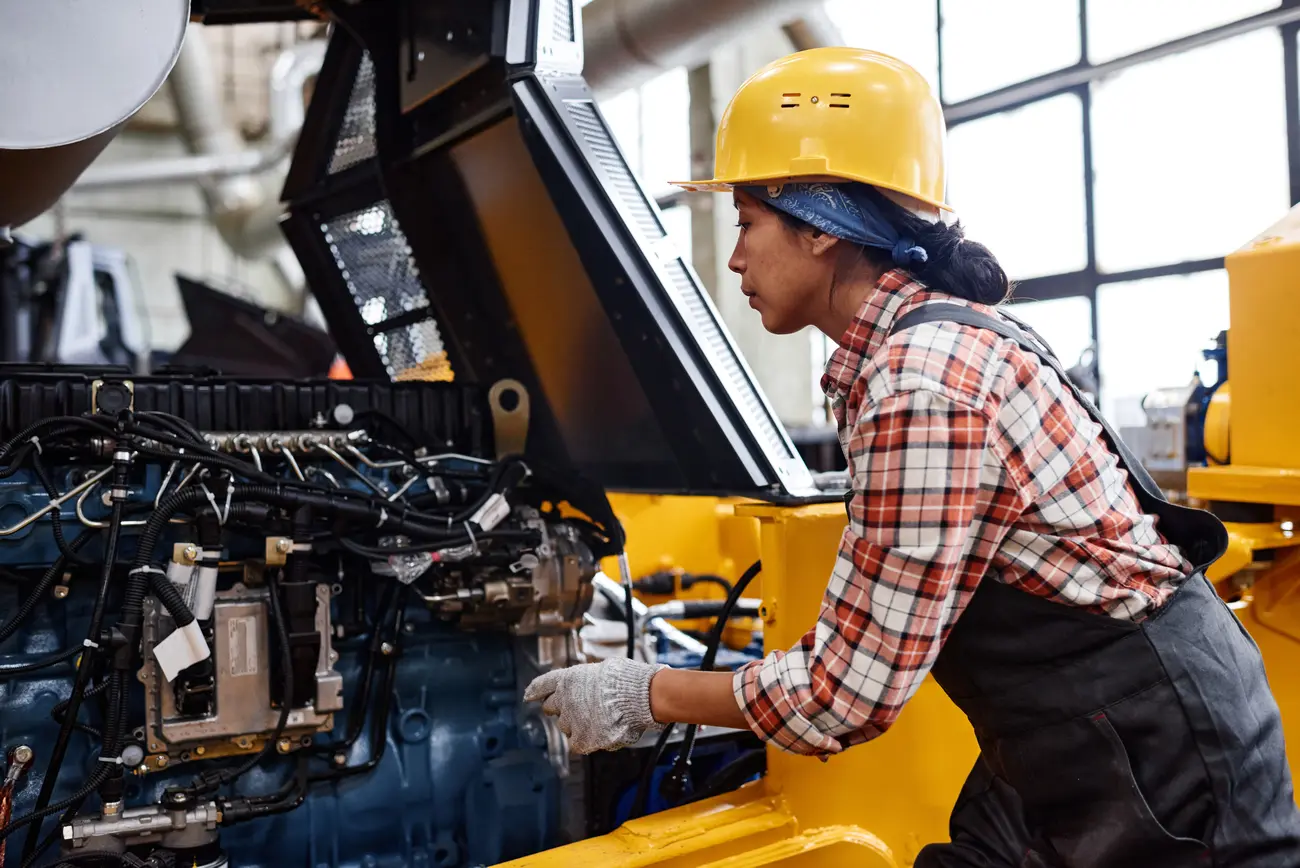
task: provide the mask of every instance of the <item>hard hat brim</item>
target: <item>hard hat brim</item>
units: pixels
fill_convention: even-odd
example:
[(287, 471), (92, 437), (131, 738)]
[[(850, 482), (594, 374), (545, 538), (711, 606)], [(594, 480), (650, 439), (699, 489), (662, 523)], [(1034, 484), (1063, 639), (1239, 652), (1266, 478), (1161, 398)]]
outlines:
[[(956, 213), (951, 206), (943, 202), (919, 197), (914, 193), (870, 179), (843, 175), (792, 176), (788, 175), (763, 176), (729, 179), (716, 178), (705, 180), (681, 181), (668, 181), (670, 185), (691, 192), (714, 193), (730, 192), (739, 186), (774, 185), (785, 183), (836, 183), (855, 182), (867, 184), (879, 189), (900, 205), (923, 217), (937, 218), (950, 225), (956, 218)], [(925, 214), (933, 210), (937, 210), (937, 214)]]

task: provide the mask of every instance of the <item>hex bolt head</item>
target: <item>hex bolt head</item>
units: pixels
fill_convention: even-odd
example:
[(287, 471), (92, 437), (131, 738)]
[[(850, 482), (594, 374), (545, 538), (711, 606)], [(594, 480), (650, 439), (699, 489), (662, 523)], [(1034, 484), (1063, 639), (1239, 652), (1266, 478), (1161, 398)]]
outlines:
[(183, 555), (186, 560), (193, 561), (198, 559), (200, 552), (198, 547), (193, 544), (188, 544), (183, 551)]
[(291, 540), (287, 538), (279, 538), (275, 544), (275, 548), (278, 553), (287, 554), (292, 551), (293, 544)]
[(185, 801), (185, 795), (182, 793), (175, 793), (172, 797), (172, 801), (179, 803)]
[(336, 765), (341, 766), (345, 765), (347, 760), (347, 754), (340, 752), (333, 754), (333, 761)]
[(156, 759), (156, 765), (160, 768), (166, 767), (168, 763), (168, 757), (165, 755), (159, 755)]
[(69, 587), (65, 585), (56, 585), (53, 589), (53, 595), (55, 599), (62, 600), (67, 598), (69, 594)]
[(193, 751), (196, 756), (203, 756), (206, 752), (206, 748), (202, 746), (196, 746)]
[(391, 643), (387, 642), (383, 642), (380, 647), (381, 654), (388, 656), (392, 655), (395, 649)]
[(281, 753), (287, 753), (293, 748), (293, 742), (288, 738), (281, 738), (277, 743), (277, 750)]

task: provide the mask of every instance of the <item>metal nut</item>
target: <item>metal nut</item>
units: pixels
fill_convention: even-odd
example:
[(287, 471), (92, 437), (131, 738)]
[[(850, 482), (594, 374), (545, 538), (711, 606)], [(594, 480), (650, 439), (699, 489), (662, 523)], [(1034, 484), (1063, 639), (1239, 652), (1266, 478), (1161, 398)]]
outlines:
[(288, 738), (281, 738), (277, 743), (277, 750), (281, 753), (287, 753), (293, 748), (293, 742)]
[(165, 755), (160, 755), (156, 757), (155, 763), (159, 768), (163, 768), (167, 766), (168, 762), (168, 757)]
[(53, 589), (53, 597), (60, 600), (65, 599), (69, 596), (69, 587), (65, 585), (56, 585)]
[(333, 761), (336, 765), (341, 766), (345, 765), (347, 760), (347, 755), (341, 751), (333, 755)]

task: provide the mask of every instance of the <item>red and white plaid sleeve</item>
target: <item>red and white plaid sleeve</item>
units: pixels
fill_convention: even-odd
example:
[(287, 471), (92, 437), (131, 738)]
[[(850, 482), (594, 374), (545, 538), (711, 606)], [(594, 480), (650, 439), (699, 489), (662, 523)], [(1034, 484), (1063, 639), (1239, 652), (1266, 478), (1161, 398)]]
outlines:
[[(736, 672), (732, 688), (752, 730), (791, 753), (830, 754), (885, 732), (915, 692), (932, 665), (947, 634), (971, 596), (994, 550), (1020, 512), (1002, 484), (1004, 466), (993, 423), (983, 410), (936, 391), (916, 390), (888, 395), (860, 413), (850, 432), (848, 447), (855, 486), (850, 515), (816, 626), (790, 651), (776, 651)], [(992, 483), (981, 489), (982, 476)]]

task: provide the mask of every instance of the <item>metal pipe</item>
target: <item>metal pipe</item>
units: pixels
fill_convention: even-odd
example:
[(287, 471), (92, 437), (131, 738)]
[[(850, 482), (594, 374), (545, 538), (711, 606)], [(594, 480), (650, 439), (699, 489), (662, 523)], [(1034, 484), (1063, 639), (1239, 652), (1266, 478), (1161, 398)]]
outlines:
[(839, 28), (823, 8), (812, 7), (801, 18), (787, 23), (782, 28), (795, 50), (800, 51), (817, 48), (843, 45), (843, 37)]
[(810, 0), (630, 0), (595, 0), (581, 9), (584, 40), (584, 76), (596, 95), (608, 95), (634, 87), (665, 71), (681, 66), (690, 68), (703, 64), (718, 46), (727, 42), (727, 34), (763, 25), (778, 26), (802, 16), (814, 3)]
[(1290, 6), (1249, 17), (1130, 54), (1101, 64), (1080, 66), (1049, 74), (981, 96), (949, 105), (944, 112), (947, 124), (951, 125), (1018, 106), (1031, 101), (1051, 96), (1111, 75), (1134, 66), (1202, 47), (1264, 28), (1277, 27), (1300, 20), (1300, 7)]
[(0, 528), (0, 537), (12, 535), (31, 525), (45, 515), (50, 513), (59, 508), (68, 501), (87, 491), (111, 473), (113, 468), (109, 467), (93, 474), (77, 486), (60, 496), (52, 500), (44, 507), (26, 516), (14, 525), (6, 528)]

